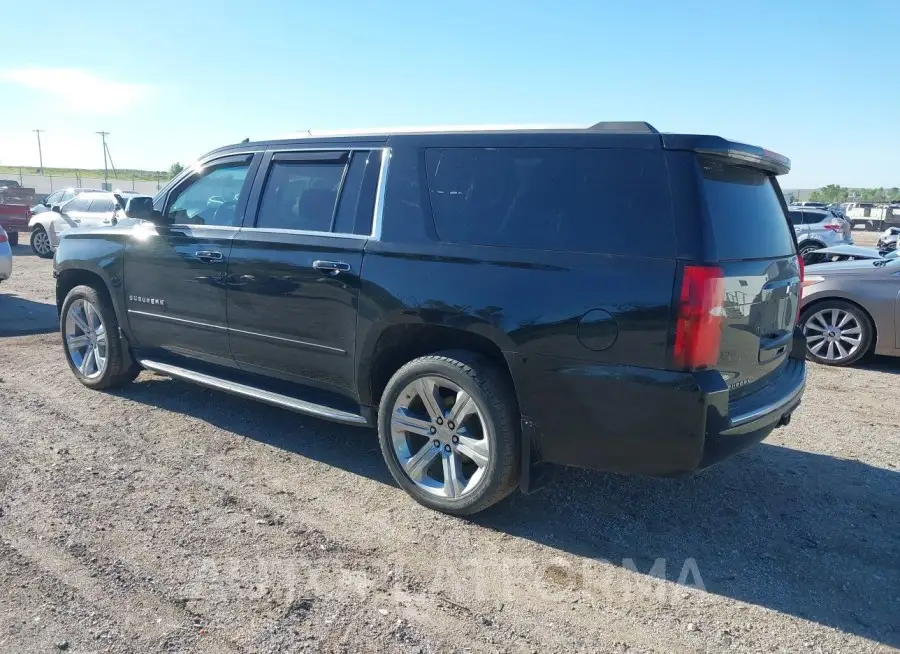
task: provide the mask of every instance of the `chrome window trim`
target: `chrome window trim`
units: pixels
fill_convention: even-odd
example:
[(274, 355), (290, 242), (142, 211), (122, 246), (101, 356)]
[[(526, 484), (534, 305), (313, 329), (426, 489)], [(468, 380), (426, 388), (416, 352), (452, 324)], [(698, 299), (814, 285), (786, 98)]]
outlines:
[[(267, 150), (272, 155), (284, 152), (296, 153), (311, 152), (344, 152), (363, 151), (374, 152), (380, 150), (382, 154), (371, 230), (370, 234), (355, 234), (343, 232), (328, 232), (282, 228), (240, 227), (242, 231), (265, 233), (344, 238), (360, 240), (380, 240), (384, 203), (384, 198), (391, 154), (391, 147), (368, 147), (354, 146), (352, 147), (322, 147), (316, 148), (290, 147)], [(269, 162), (270, 169), (273, 164)]]
[(268, 150), (271, 154), (286, 153), (321, 152), (341, 152), (364, 151), (375, 151), (382, 149), (379, 143), (373, 143), (372, 145), (366, 146), (347, 146), (319, 147), (306, 147), (301, 145), (297, 145), (292, 147), (288, 146), (276, 148), (272, 148)]
[(310, 236), (322, 237), (343, 238), (368, 240), (372, 237), (369, 235), (360, 235), (341, 232), (329, 232), (283, 228), (251, 227), (245, 227), (240, 229), (243, 231), (261, 233), (284, 234)]
[[(181, 228), (182, 229), (188, 228), (195, 229), (209, 229), (225, 231), (237, 231), (241, 229), (240, 227), (232, 226), (211, 225), (199, 224), (192, 224), (174, 223), (172, 224), (167, 224), (153, 225), (158, 228), (161, 227), (165, 229)], [(153, 224), (152, 221), (145, 221), (148, 223)]]
[(387, 178), (388, 178), (390, 161), (392, 155), (391, 148), (386, 147), (382, 149), (381, 167), (379, 173), (379, 180), (376, 193), (373, 220), (371, 234), (371, 238), (377, 241), (381, 241), (382, 231), (384, 206)]

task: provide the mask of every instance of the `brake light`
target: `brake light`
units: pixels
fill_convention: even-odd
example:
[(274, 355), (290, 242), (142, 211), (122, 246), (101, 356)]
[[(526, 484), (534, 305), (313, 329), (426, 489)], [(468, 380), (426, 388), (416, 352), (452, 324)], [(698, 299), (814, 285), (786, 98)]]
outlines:
[(842, 227), (840, 224), (828, 223), (829, 224), (824, 224), (824, 228), (831, 231), (836, 232), (836, 233), (842, 231)]
[(7, 233), (0, 231), (0, 243), (4, 243), (8, 241)]
[(681, 285), (673, 351), (673, 357), (676, 364), (687, 369), (696, 369), (714, 366), (718, 361), (721, 337), (721, 323), (724, 312), (724, 276), (721, 268), (712, 266), (685, 266)]

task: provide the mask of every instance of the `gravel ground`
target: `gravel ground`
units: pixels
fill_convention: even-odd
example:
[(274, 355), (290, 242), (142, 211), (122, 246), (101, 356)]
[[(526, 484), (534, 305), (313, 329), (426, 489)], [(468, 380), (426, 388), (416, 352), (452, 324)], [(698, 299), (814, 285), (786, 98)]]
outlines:
[(50, 263), (16, 247), (14, 278), (0, 286), (0, 652), (369, 652), (674, 652), (885, 652), (900, 646), (900, 360), (879, 359), (845, 370), (812, 366), (805, 400), (789, 427), (777, 431), (763, 444), (698, 476), (681, 480), (638, 479), (571, 469), (558, 470), (554, 484), (532, 496), (517, 495), (470, 521), (423, 510), (391, 482), (371, 431), (337, 426), (147, 373), (120, 392), (99, 394), (81, 386), (66, 368), (55, 326)]

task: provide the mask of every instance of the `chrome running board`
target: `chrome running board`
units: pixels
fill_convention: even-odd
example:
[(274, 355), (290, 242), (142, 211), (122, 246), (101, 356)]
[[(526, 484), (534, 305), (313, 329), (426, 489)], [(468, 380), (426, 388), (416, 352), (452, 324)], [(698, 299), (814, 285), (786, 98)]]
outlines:
[(210, 388), (223, 391), (326, 420), (350, 425), (365, 426), (369, 424), (363, 416), (349, 412), (317, 404), (281, 394), (226, 380), (177, 366), (150, 360), (142, 359), (138, 363), (148, 370), (191, 382)]

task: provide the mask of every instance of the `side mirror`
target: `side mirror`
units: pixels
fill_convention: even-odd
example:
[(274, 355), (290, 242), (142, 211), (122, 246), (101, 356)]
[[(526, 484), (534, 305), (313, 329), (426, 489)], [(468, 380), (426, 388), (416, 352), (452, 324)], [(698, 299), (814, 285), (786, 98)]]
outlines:
[(61, 213), (61, 210), (59, 205), (54, 205), (51, 207), (51, 211), (52, 211), (59, 214)]
[(128, 200), (125, 212), (126, 217), (131, 218), (151, 221), (156, 222), (161, 216), (158, 212), (154, 211), (152, 198), (146, 197), (135, 197)]

